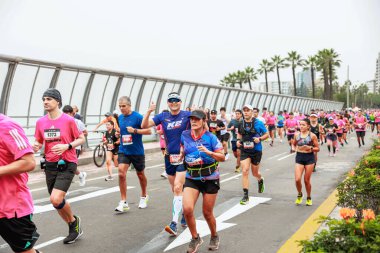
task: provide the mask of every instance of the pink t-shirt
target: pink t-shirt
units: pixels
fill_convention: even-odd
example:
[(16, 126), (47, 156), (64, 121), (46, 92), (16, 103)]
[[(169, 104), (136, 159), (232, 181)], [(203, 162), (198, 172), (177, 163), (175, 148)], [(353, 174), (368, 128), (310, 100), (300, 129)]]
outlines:
[[(35, 139), (40, 143), (45, 143), (45, 153), (46, 161), (53, 162), (57, 162), (60, 160), (60, 156), (55, 154), (51, 151), (52, 147), (58, 144), (68, 144), (72, 142), (79, 137), (80, 133), (77, 127), (73, 117), (63, 113), (60, 117), (54, 120), (49, 119), (48, 114), (38, 120), (36, 124)], [(77, 158), (75, 148), (65, 151), (62, 155), (62, 159), (69, 162), (77, 163), (78, 159)]]
[[(159, 134), (160, 138), (160, 148), (166, 148), (166, 144), (164, 135), (163, 134)], [(156, 127), (157, 131), (162, 131), (162, 125), (160, 124)]]
[[(33, 203), (31, 194), (27, 185), (28, 179), (28, 173), (20, 173), (22, 174), (0, 176), (0, 218), (6, 218), (8, 219), (16, 217), (22, 217), (33, 213)], [(19, 159), (27, 154), (33, 154), (33, 150), (23, 130), (20, 125), (8, 117), (0, 113), (0, 166), (5, 166)]]
[(345, 122), (343, 119), (339, 119), (335, 121), (335, 122), (340, 129), (341, 130), (337, 130), (336, 133), (343, 133), (343, 129), (344, 129), (346, 123)]
[(285, 125), (287, 129), (287, 134), (290, 135), (294, 134), (298, 125), (298, 123), (296, 119), (294, 118), (292, 119), (288, 119), (285, 121)]
[(266, 124), (269, 125), (275, 125), (276, 120), (276, 116), (273, 116), (267, 115), (266, 120)]
[(358, 117), (360, 116), (355, 116), (355, 121), (356, 125), (355, 129), (357, 132), (361, 132), (365, 131), (365, 118), (364, 116)]
[(380, 123), (380, 112), (376, 112), (378, 113), (375, 113), (375, 123)]

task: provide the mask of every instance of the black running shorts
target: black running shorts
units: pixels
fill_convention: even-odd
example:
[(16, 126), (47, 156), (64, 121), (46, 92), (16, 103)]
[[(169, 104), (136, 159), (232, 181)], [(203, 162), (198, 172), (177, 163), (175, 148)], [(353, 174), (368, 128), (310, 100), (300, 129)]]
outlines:
[(10, 218), (12, 219), (2, 218), (0, 220), (0, 235), (9, 245), (14, 252), (23, 252), (32, 249), (39, 237), (36, 226), (32, 220), (32, 214), (26, 216), (18, 218)]
[(219, 179), (215, 180), (207, 180), (203, 181), (199, 180), (195, 180), (187, 178), (184, 185), (184, 188), (189, 187), (197, 190), (203, 194), (205, 193), (210, 194), (217, 194), (220, 188), (220, 186)]
[(249, 153), (244, 151), (245, 150), (241, 150), (241, 155), (240, 160), (242, 161), (248, 158), (252, 159), (251, 160), (251, 164), (255, 165), (259, 165), (261, 161), (262, 155), (262, 151), (253, 151), (253, 153)]
[(356, 131), (357, 138), (358, 137), (365, 137), (365, 133), (367, 132), (364, 131)]
[(126, 155), (123, 153), (119, 153), (118, 156), (118, 163), (121, 164), (126, 164), (130, 165), (132, 163), (136, 170), (136, 171), (141, 172), (145, 169), (145, 155)]
[(70, 162), (66, 162), (68, 167), (64, 170), (60, 171), (57, 168), (57, 163), (55, 162), (46, 162), (46, 167), (45, 172), (46, 178), (46, 182), (49, 194), (51, 194), (51, 193), (53, 189), (57, 189), (62, 191), (67, 192), (70, 186), (75, 175), (75, 173), (77, 169), (77, 164)]
[(296, 155), (295, 160), (297, 164), (306, 165), (314, 164), (315, 162), (315, 156), (313, 152), (311, 153), (303, 153), (297, 152)]
[(228, 133), (223, 134), (225, 135), (221, 135), (221, 142), (228, 142), (229, 138), (230, 138), (230, 134)]

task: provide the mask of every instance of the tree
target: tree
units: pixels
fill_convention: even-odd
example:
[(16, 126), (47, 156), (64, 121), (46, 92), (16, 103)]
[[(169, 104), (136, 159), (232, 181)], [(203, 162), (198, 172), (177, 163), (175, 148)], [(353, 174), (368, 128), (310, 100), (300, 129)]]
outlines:
[(288, 57), (286, 59), (289, 63), (292, 69), (293, 79), (293, 95), (296, 96), (297, 94), (296, 80), (295, 73), (295, 69), (298, 67), (302, 67), (304, 66), (304, 62), (305, 60), (300, 57), (302, 56), (295, 51), (292, 51), (288, 53)]
[(281, 94), (281, 84), (279, 72), (279, 69), (289, 67), (289, 66), (285, 61), (285, 59), (282, 59), (279, 55), (275, 55), (275, 56), (271, 58), (272, 62), (271, 65), (276, 69), (277, 75), (278, 80), (279, 94)]
[(249, 89), (252, 90), (252, 86), (251, 81), (254, 81), (258, 79), (257, 77), (257, 73), (254, 69), (254, 68), (247, 66), (249, 67), (246, 67), (244, 71), (245, 75), (245, 82), (248, 82), (249, 86)]
[(312, 88), (312, 97), (315, 98), (316, 98), (315, 89), (315, 74), (317, 62), (317, 57), (315, 56), (309, 56), (307, 60), (305, 61), (305, 65), (304, 70), (310, 70), (311, 74)]
[(260, 66), (258, 70), (259, 73), (262, 74), (264, 73), (265, 75), (266, 91), (267, 92), (269, 91), (267, 75), (268, 72), (272, 72), (274, 68), (273, 69), (273, 65), (266, 59), (263, 59), (260, 64)]
[(228, 75), (223, 78), (220, 82), (222, 86), (231, 87), (235, 87), (235, 85), (237, 82), (236, 78), (234, 74), (229, 73)]
[(340, 67), (340, 62), (341, 62), (338, 58), (339, 55), (336, 53), (334, 49), (325, 49), (318, 51), (317, 58), (317, 70), (322, 71), (324, 83), (324, 99), (329, 99), (330, 101), (333, 97), (333, 81), (335, 80), (336, 76), (335, 71), (335, 67)]

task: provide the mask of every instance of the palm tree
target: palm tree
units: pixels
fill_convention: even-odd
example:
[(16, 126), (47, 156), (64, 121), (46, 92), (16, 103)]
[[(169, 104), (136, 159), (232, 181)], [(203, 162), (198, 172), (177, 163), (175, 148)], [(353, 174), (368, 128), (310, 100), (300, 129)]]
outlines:
[(317, 62), (317, 57), (315, 56), (309, 56), (307, 60), (305, 61), (305, 65), (304, 70), (310, 70), (311, 74), (312, 88), (312, 97), (315, 98), (315, 74)]
[(245, 82), (248, 82), (249, 86), (249, 89), (252, 90), (252, 86), (251, 81), (254, 81), (258, 79), (257, 77), (257, 73), (254, 69), (254, 68), (247, 66), (249, 67), (246, 67), (244, 71), (245, 75), (246, 79), (245, 77)]
[(281, 94), (281, 83), (280, 79), (279, 70), (280, 68), (284, 68), (289, 66), (285, 61), (285, 59), (282, 59), (279, 55), (275, 55), (275, 56), (271, 58), (272, 62), (271, 64), (275, 69), (276, 67), (277, 76), (278, 80), (279, 94)]
[(233, 73), (234, 76), (237, 83), (239, 83), (241, 89), (243, 88), (243, 84), (247, 82), (246, 75), (244, 71), (242, 71), (238, 70), (237, 72)]
[(271, 63), (266, 59), (265, 60), (264, 58), (260, 64), (260, 68), (258, 70), (259, 73), (262, 74), (264, 73), (265, 75), (266, 91), (267, 92), (269, 91), (267, 75), (268, 72), (272, 72), (273, 71), (273, 67)]
[(340, 62), (341, 62), (338, 58), (339, 55), (336, 53), (334, 49), (325, 49), (318, 51), (317, 58), (317, 69), (321, 71), (322, 71), (324, 83), (324, 99), (330, 99), (330, 101), (333, 97), (333, 84), (334, 79), (336, 76), (334, 67), (340, 67)]
[(221, 85), (227, 87), (235, 87), (235, 85), (237, 82), (234, 74), (229, 73), (228, 75), (223, 78), (220, 82)]
[(297, 94), (296, 79), (295, 74), (295, 70), (298, 66), (303, 67), (304, 65), (304, 60), (300, 58), (302, 56), (295, 51), (292, 51), (288, 53), (288, 57), (286, 59), (289, 63), (292, 69), (293, 79), (293, 95), (296, 96)]

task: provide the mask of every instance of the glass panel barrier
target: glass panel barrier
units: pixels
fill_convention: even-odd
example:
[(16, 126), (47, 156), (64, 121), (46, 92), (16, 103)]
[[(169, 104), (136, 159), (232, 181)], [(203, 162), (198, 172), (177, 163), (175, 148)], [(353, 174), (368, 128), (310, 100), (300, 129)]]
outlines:
[(100, 114), (102, 115), (110, 110), (111, 114), (114, 110), (118, 110), (118, 109), (117, 105), (116, 108), (111, 108), (112, 98), (113, 98), (113, 94), (115, 90), (119, 77), (115, 76), (111, 76), (109, 80), (105, 89), (102, 104)]
[(8, 72), (8, 63), (0, 62), (0, 97), (1, 95), (1, 91), (2, 93), (4, 83), (6, 78), (6, 76)]
[[(31, 100), (30, 115), (33, 116), (42, 116), (44, 112), (42, 100), (42, 96), (44, 91), (50, 86), (50, 83), (54, 73), (54, 69), (52, 69), (40, 68), (35, 84), (33, 94), (34, 95), (30, 98)], [(62, 100), (63, 105), (65, 105), (65, 101), (68, 101), (67, 97), (66, 99), (62, 98), (63, 102)], [(62, 96), (62, 92), (61, 95)]]
[(80, 72), (77, 78), (75, 86), (73, 91), (72, 100), (70, 103), (70, 104), (75, 105), (77, 105), (79, 110), (79, 115), (80, 113), (83, 99), (85, 90), (89, 79), (91, 74), (90, 73)]
[(147, 111), (151, 101), (149, 100), (152, 95), (153, 91), (155, 88), (157, 82), (156, 81), (148, 80), (147, 82), (146, 80), (144, 91), (143, 90), (142, 95), (140, 102), (140, 107), (135, 109), (140, 113), (143, 114)]
[[(106, 75), (96, 74), (93, 81), (89, 95), (88, 102), (87, 111), (87, 115), (92, 116), (99, 115), (99, 120), (104, 116), (99, 114), (101, 107), (102, 102), (101, 99), (103, 96), (104, 89), (110, 77), (110, 76)], [(108, 112), (109, 108), (107, 108)], [(85, 122), (88, 123), (88, 121)]]
[(165, 88), (164, 86), (164, 90), (162, 94), (162, 98), (160, 102), (159, 108), (159, 112), (162, 112), (162, 110), (167, 109), (168, 109), (167, 102), (167, 98), (170, 92), (171, 92), (174, 85), (173, 83), (166, 83)]
[(80, 73), (77, 71), (61, 70), (57, 81), (56, 87), (60, 92), (63, 100), (63, 104), (70, 104), (71, 96), (73, 90), (74, 84), (76, 81), (77, 75)]

